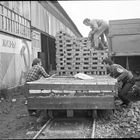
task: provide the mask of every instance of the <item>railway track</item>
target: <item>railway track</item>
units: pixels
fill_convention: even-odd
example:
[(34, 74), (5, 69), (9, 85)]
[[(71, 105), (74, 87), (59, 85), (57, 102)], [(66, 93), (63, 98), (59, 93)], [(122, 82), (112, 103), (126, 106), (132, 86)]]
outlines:
[(57, 118), (49, 119), (40, 129), (35, 135), (32, 139), (39, 139), (60, 138), (95, 138), (96, 120), (96, 118), (77, 118), (74, 117), (70, 118)]

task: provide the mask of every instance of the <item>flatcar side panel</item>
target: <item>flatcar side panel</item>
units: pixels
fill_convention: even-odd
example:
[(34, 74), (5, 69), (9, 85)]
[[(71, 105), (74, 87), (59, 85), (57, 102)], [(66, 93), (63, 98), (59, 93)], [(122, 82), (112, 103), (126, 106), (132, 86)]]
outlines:
[(30, 87), (29, 88), (33, 90), (37, 90), (38, 89), (45, 90), (43, 89), (50, 90), (48, 89), (53, 90), (97, 90), (95, 91), (100, 90), (112, 90), (112, 91), (114, 90), (114, 86), (112, 85), (95, 85), (97, 84), (93, 85), (89, 85), (75, 84), (46, 84), (48, 85), (44, 84), (32, 84), (28, 86)]
[(51, 97), (35, 98), (28, 98), (28, 109), (113, 109), (114, 107), (114, 96), (108, 96), (98, 97), (100, 96), (94, 97), (89, 97), (85, 96), (87, 97), (54, 97), (56, 98)]
[(68, 78), (63, 78), (42, 79), (32, 82), (28, 82), (28, 91), (29, 89), (28, 96), (28, 108), (31, 109), (113, 109), (114, 107), (114, 96), (116, 92), (116, 82), (113, 78), (107, 77), (98, 77), (94, 78), (91, 80), (82, 80), (74, 78)]

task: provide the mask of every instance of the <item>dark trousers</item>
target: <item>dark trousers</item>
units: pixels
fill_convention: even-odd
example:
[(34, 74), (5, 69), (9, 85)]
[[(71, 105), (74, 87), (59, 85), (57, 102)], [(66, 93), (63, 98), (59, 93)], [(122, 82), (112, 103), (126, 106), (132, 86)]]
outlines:
[(140, 86), (139, 88), (136, 84), (134, 89), (130, 89), (130, 91), (128, 93), (129, 99), (134, 102), (139, 101), (140, 101)]
[(118, 94), (118, 97), (124, 102), (122, 103), (128, 104), (130, 101), (129, 97), (131, 96), (129, 94), (131, 93), (129, 92), (132, 87), (133, 86), (135, 82), (134, 81), (130, 81), (128, 82), (127, 82), (122, 85), (122, 89), (121, 90)]

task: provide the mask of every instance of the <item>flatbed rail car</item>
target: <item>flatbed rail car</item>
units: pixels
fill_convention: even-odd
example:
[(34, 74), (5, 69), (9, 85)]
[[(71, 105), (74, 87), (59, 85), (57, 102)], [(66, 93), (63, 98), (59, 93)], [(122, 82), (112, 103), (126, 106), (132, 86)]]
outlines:
[(115, 79), (110, 77), (111, 76), (93, 76), (93, 79), (83, 80), (77, 78), (65, 76), (55, 76), (48, 78), (44, 78), (36, 81), (30, 82), (28, 82), (26, 86), (28, 91), (27, 98), (27, 104), (28, 110), (41, 109), (51, 110), (62, 109), (70, 110), (77, 109), (88, 109), (86, 110), (93, 109), (113, 109), (115, 108), (114, 103), (114, 95), (116, 94), (117, 90), (116, 85), (116, 81)]

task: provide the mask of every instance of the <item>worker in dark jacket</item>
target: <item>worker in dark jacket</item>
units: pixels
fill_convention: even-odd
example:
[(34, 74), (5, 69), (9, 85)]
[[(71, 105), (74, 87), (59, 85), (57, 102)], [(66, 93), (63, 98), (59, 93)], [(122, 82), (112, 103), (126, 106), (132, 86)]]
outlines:
[[(130, 91), (131, 88), (132, 88), (135, 83), (133, 76), (134, 75), (130, 72), (132, 71), (129, 71), (124, 68), (120, 65), (118, 64), (114, 64), (112, 60), (109, 58), (105, 59), (102, 61), (105, 62), (107, 65), (107, 70), (109, 71), (110, 75), (111, 76), (117, 79), (118, 83), (121, 82), (122, 82), (122, 86), (120, 91), (118, 93), (118, 97), (123, 101), (122, 105), (126, 105), (127, 106), (129, 104), (131, 99), (129, 99), (128, 91)], [(131, 92), (129, 92), (130, 95)]]
[(34, 81), (40, 79), (42, 76), (46, 78), (50, 76), (46, 73), (45, 69), (41, 66), (41, 60), (39, 58), (35, 58), (32, 63), (32, 67), (28, 72), (26, 76), (26, 82)]

